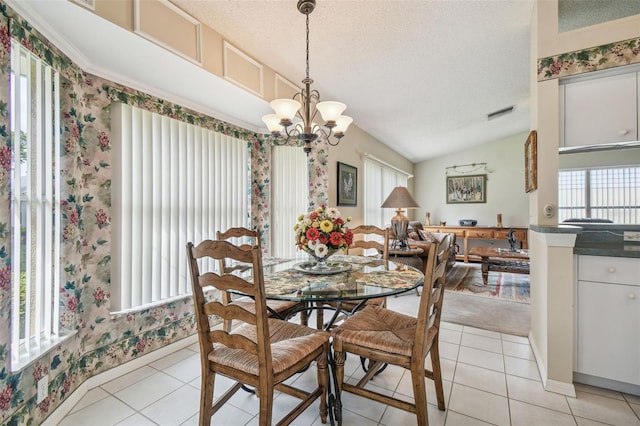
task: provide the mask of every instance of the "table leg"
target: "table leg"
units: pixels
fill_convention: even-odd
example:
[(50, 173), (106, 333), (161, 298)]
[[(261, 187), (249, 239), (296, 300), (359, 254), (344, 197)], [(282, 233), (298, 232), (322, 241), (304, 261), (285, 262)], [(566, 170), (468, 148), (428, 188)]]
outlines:
[(488, 284), (488, 279), (489, 265), (489, 261), (488, 257), (482, 257), (482, 264), (481, 266), (483, 283), (486, 287)]

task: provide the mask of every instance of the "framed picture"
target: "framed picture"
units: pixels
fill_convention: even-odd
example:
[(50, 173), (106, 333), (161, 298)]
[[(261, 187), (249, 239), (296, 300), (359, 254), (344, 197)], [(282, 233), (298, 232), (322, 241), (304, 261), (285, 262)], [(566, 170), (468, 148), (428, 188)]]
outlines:
[(533, 129), (530, 133), (525, 143), (525, 190), (527, 193), (537, 189), (537, 132)]
[(486, 203), (486, 175), (470, 175), (468, 176), (447, 176), (446, 181), (447, 204), (460, 203)]
[(357, 168), (338, 161), (337, 180), (337, 193), (338, 191), (337, 202), (338, 206), (357, 206)]

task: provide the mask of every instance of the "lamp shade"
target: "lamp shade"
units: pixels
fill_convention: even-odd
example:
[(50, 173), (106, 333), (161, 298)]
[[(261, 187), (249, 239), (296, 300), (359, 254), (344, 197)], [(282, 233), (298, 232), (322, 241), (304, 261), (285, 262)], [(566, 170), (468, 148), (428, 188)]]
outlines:
[(413, 198), (409, 192), (406, 187), (397, 186), (393, 190), (387, 198), (383, 203), (381, 207), (384, 208), (419, 208), (419, 206)]
[(287, 120), (291, 121), (294, 117), (301, 106), (300, 102), (292, 99), (275, 99), (270, 104), (278, 118)]
[(284, 126), (280, 125), (280, 120), (276, 114), (269, 114), (262, 117), (263, 122), (265, 123), (270, 132), (274, 133), (275, 132), (279, 133), (283, 131), (283, 127)]
[(353, 121), (353, 118), (343, 115), (336, 120), (336, 127), (332, 130), (336, 133), (340, 133), (344, 134), (349, 126)]
[(346, 105), (343, 103), (332, 101), (324, 101), (316, 104), (316, 108), (321, 114), (322, 118), (326, 121), (335, 121), (341, 116), (342, 112), (346, 109)]

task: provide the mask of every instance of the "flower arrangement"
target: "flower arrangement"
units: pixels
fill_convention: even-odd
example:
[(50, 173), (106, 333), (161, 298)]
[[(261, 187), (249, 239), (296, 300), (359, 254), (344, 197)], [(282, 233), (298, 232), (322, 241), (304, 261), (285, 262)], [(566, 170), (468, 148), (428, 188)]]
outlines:
[(295, 225), (294, 230), (296, 234), (296, 242), (298, 249), (303, 250), (319, 260), (325, 259), (339, 249), (344, 249), (352, 243), (353, 239), (353, 234), (346, 226), (351, 219), (349, 216), (346, 220), (341, 218), (340, 212), (335, 208), (326, 208), (322, 206), (313, 211), (299, 216)]

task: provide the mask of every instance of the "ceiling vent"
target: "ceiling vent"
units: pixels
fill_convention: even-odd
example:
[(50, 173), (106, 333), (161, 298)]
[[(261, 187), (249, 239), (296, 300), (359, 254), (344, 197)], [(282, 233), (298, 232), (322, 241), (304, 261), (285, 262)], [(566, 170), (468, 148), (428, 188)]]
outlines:
[(492, 112), (487, 115), (488, 120), (491, 120), (499, 117), (506, 114), (513, 112), (515, 106), (511, 106), (506, 108)]

